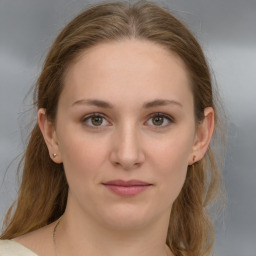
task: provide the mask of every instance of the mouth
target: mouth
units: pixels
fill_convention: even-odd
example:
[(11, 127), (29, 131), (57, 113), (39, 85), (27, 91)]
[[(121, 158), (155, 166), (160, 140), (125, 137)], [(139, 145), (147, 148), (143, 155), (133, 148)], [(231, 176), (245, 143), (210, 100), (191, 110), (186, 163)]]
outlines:
[(128, 197), (137, 195), (146, 190), (153, 185), (153, 184), (138, 180), (131, 180), (127, 181), (121, 180), (113, 180), (105, 183), (102, 183), (104, 186), (112, 192), (120, 196), (123, 196)]

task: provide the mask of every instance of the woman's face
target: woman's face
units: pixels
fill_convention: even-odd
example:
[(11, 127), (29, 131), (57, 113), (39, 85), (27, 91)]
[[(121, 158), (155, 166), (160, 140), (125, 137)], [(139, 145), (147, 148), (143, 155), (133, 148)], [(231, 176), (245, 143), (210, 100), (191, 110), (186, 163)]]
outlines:
[(72, 211), (85, 214), (88, 218), (104, 225), (121, 228), (127, 228), (147, 224), (160, 218), (169, 217), (172, 205), (183, 185), (186, 175), (187, 167), (191, 162), (196, 135), (195, 126), (193, 98), (186, 69), (180, 58), (152, 42), (135, 40), (123, 40), (123, 41), (100, 44), (83, 53), (77, 61), (71, 66), (66, 74), (63, 91), (59, 100), (56, 124), (55, 139), (58, 150), (56, 159), (63, 162), (66, 175), (69, 186), (69, 194), (67, 208)]

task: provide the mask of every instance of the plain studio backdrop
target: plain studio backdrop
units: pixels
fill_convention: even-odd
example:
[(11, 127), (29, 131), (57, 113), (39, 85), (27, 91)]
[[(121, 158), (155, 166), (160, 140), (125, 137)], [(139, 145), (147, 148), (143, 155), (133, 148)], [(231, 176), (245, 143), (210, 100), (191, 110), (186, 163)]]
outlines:
[[(224, 178), (228, 196), (227, 208), (223, 221), (218, 221), (216, 225), (216, 237), (215, 256), (256, 256), (256, 96), (256, 0), (167, 0), (165, 1), (154, 1), (173, 10), (173, 14), (186, 24), (196, 35), (204, 50), (215, 76), (226, 110), (228, 127), (227, 150), (225, 157)], [(25, 143), (25, 139), (28, 130), (26, 124), (31, 118), (31, 112), (27, 112), (31, 107), (31, 93), (26, 97), (29, 90), (35, 82), (48, 49), (60, 30), (69, 21), (89, 3), (94, 3), (99, 1), (71, 0), (0, 0), (0, 160), (0, 224), (12, 201), (16, 198), (17, 186), (16, 167)], [(10, 165), (17, 155), (19, 157)]]

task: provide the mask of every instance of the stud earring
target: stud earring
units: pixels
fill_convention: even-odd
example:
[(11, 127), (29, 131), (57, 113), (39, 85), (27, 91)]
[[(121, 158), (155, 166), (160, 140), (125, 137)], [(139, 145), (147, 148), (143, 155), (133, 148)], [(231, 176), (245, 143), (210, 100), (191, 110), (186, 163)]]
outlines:
[(193, 164), (195, 162), (196, 158), (195, 154), (193, 157)]
[(58, 155), (55, 153), (52, 154), (53, 158), (54, 158)]

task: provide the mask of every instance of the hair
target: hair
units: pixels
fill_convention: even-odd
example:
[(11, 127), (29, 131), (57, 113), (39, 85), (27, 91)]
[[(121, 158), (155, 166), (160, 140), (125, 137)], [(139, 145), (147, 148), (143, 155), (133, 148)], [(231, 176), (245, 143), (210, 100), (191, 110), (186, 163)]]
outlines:
[[(54, 123), (57, 111), (58, 100), (63, 89), (63, 81), (65, 72), (74, 61), (80, 56), (83, 51), (101, 43), (127, 39), (146, 40), (157, 44), (178, 55), (184, 62), (190, 77), (194, 100), (194, 110), (196, 123), (200, 123), (204, 117), (204, 109), (211, 106), (215, 111), (215, 122), (219, 122), (216, 104), (213, 91), (210, 71), (201, 47), (193, 35), (180, 21), (175, 18), (167, 8), (163, 8), (152, 2), (143, 1), (133, 3), (117, 2), (106, 2), (90, 6), (69, 23), (65, 27), (57, 37), (49, 51), (34, 90), (34, 103), (37, 109), (46, 108), (46, 117)], [(35, 124), (29, 136), (27, 147), (22, 160), (23, 168), (23, 174), (17, 200), (8, 211), (4, 222), (6, 227), (1, 236), (2, 239), (11, 239), (37, 229), (51, 223), (57, 219), (64, 213), (68, 194), (68, 186), (62, 164), (57, 164), (52, 161), (40, 130), (38, 124)], [(169, 227), (166, 242), (175, 256), (195, 256), (210, 255), (214, 242), (214, 229), (207, 208), (213, 202), (221, 188), (222, 181), (219, 169), (216, 163), (216, 155), (210, 145), (203, 159), (197, 162), (193, 166), (189, 166), (185, 182), (179, 195), (173, 204), (169, 223)]]

